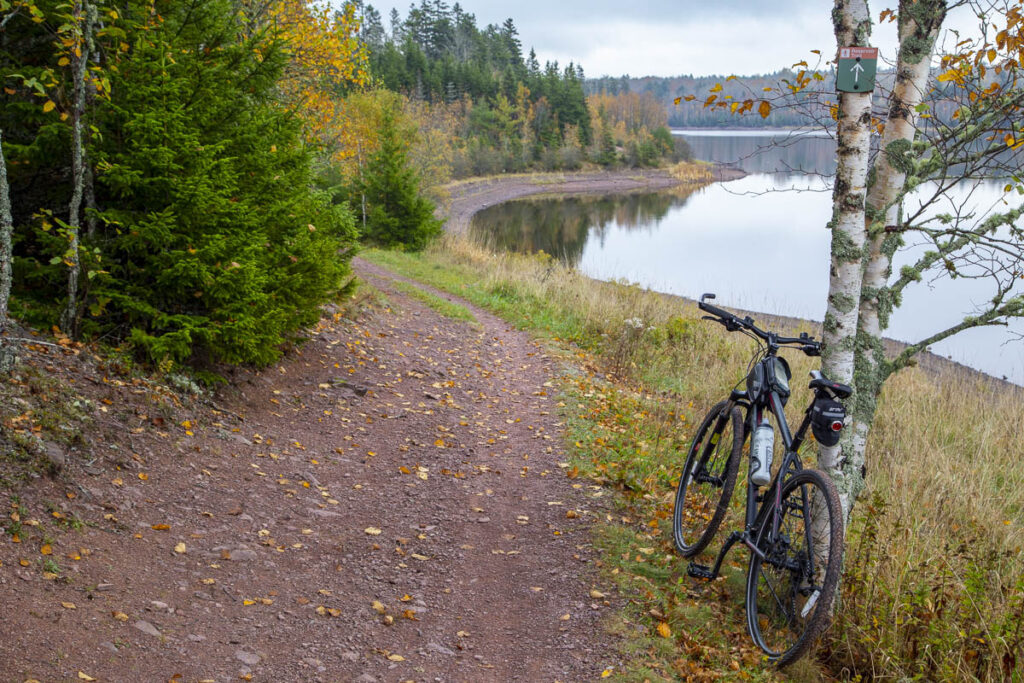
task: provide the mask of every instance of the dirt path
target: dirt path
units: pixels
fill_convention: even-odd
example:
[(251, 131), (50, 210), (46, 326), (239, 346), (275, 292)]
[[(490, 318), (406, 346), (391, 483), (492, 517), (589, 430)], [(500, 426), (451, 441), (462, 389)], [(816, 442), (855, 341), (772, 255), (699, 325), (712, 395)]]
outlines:
[[(50, 503), (45, 509), (21, 509), (8, 492), (0, 495), (26, 525), (17, 544), (7, 535), (0, 544), (0, 605), (6, 633), (0, 643), (0, 681), (235, 681), (592, 681), (617, 658), (601, 622), (612, 606), (595, 597), (587, 524), (601, 494), (564, 476), (557, 400), (551, 396), (552, 361), (535, 343), (492, 316), (474, 309), (479, 325), (453, 322), (394, 290), (385, 270), (357, 261), (359, 275), (384, 292), (393, 305), (355, 322), (325, 317), (309, 344), (263, 373), (240, 373), (219, 408), (169, 409), (147, 391), (102, 375), (66, 378), (89, 392), (98, 408), (91, 463), (68, 465), (66, 478), (33, 484)], [(48, 536), (52, 511), (87, 525)], [(41, 571), (46, 558), (59, 562), (59, 577)]]

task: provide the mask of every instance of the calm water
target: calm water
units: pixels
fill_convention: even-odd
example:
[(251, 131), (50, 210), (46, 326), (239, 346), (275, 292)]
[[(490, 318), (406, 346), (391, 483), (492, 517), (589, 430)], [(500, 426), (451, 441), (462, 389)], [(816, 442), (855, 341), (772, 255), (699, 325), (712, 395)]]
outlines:
[[(717, 292), (719, 304), (821, 321), (828, 287), (829, 233), (825, 227), (831, 212), (831, 191), (823, 174), (835, 172), (834, 143), (829, 137), (776, 134), (776, 138), (760, 132), (683, 133), (698, 158), (739, 165), (751, 175), (737, 181), (713, 184), (697, 190), (637, 195), (521, 200), (492, 207), (474, 217), (473, 230), (479, 239), (510, 250), (553, 253), (590, 276), (601, 279), (625, 279), (659, 291), (695, 298), (705, 291)], [(905, 341), (916, 341), (955, 324), (991, 297), (989, 283), (941, 277), (909, 287), (886, 335)], [(1001, 327), (967, 331), (934, 346), (932, 351), (1024, 385), (1024, 344), (1010, 333), (1024, 334), (1024, 324), (1017, 323), (1009, 330)], [(987, 208), (1002, 200), (1001, 187), (993, 182), (974, 189), (969, 199), (976, 207)], [(925, 249), (923, 245), (909, 245), (896, 257), (896, 268), (910, 262)]]

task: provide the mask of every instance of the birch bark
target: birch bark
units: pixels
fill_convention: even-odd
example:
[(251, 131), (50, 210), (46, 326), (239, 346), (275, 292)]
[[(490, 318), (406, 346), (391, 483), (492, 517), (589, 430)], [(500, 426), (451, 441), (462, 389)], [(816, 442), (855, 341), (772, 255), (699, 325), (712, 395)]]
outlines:
[[(863, 261), (866, 238), (865, 221), (865, 198), (870, 147), (872, 93), (843, 93), (839, 95), (837, 145), (838, 164), (833, 194), (833, 215), (829, 226), (832, 234), (829, 290), (823, 332), (822, 368), (824, 373), (834, 380), (856, 387), (854, 373), (856, 340), (863, 275)], [(868, 46), (872, 24), (866, 0), (835, 0), (833, 18), (837, 47), (852, 46)], [(852, 503), (850, 483), (843, 479), (844, 465), (843, 453), (850, 448), (850, 431), (845, 430), (843, 441), (836, 447), (819, 447), (819, 464), (836, 482), (843, 504), (844, 516), (848, 516), (849, 507)]]
[(890, 372), (882, 346), (882, 334), (887, 327), (895, 297), (888, 285), (892, 272), (892, 255), (902, 243), (899, 231), (886, 229), (897, 224), (907, 177), (913, 166), (911, 146), (916, 133), (917, 115), (916, 107), (921, 103), (926, 90), (935, 43), (946, 14), (946, 0), (900, 0), (898, 14), (899, 45), (895, 83), (889, 98), (886, 122), (874, 168), (874, 181), (867, 195), (865, 225), (867, 236), (867, 251), (860, 300), (855, 365), (856, 396), (853, 402), (851, 438), (844, 453), (843, 469), (838, 475), (844, 482), (838, 487), (849, 498), (842, 503), (847, 513), (864, 487), (863, 471), (867, 438), (872, 425), (882, 384)]
[(82, 36), (71, 56), (74, 94), (72, 113), (72, 195), (69, 206), (68, 233), (69, 242), (68, 257), (70, 263), (67, 288), (68, 300), (60, 321), (61, 329), (67, 334), (74, 334), (77, 320), (78, 288), (81, 267), (79, 254), (80, 240), (80, 214), (85, 182), (85, 155), (82, 130), (85, 109), (86, 87), (85, 79), (92, 45), (92, 33), (97, 14), (95, 7), (84, 0), (75, 0), (73, 7), (74, 22), (81, 27)]
[[(2, 146), (2, 130), (0, 130), (0, 335), (6, 331), (8, 320), (8, 313), (9, 297), (12, 284), (12, 244), (13, 222), (5, 159)], [(14, 360), (13, 352), (2, 337), (0, 336), (0, 373), (8, 372)]]

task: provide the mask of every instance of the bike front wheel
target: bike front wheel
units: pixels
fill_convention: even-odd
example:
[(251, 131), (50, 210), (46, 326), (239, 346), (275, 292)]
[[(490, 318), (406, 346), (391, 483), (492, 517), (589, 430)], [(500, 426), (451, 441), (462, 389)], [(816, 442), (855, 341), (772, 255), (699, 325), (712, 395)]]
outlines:
[(690, 447), (677, 488), (673, 518), (673, 530), (676, 547), (684, 557), (693, 557), (703, 550), (713, 537), (724, 518), (735, 484), (744, 436), (742, 419), (738, 407), (728, 411), (729, 402), (722, 401), (711, 409), (697, 430)]
[(757, 552), (752, 552), (747, 579), (746, 602), (748, 629), (755, 643), (781, 668), (803, 656), (830, 623), (832, 604), (841, 571), (843, 532), (840, 501), (834, 483), (821, 470), (803, 469), (782, 484), (779, 506), (770, 507), (754, 535)]

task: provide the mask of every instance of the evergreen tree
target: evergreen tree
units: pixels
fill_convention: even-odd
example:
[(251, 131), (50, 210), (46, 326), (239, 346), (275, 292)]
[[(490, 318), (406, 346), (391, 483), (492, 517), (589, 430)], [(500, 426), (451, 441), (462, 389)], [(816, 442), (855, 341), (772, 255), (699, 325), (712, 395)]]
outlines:
[(383, 112), (379, 134), (379, 148), (370, 158), (359, 188), (365, 194), (368, 212), (364, 238), (371, 243), (383, 246), (420, 250), (441, 231), (441, 222), (433, 216), (434, 205), (420, 194), (420, 180), (408, 163), (406, 145), (399, 131), (396, 108), (388, 108)]

